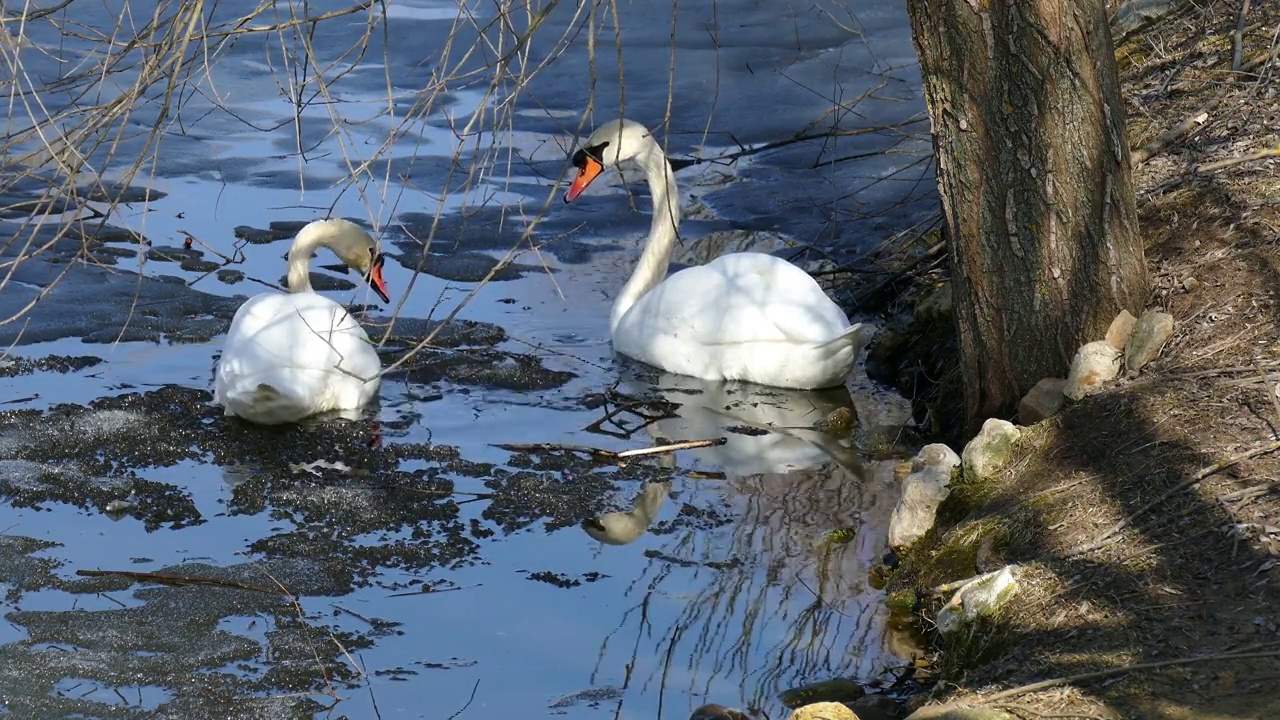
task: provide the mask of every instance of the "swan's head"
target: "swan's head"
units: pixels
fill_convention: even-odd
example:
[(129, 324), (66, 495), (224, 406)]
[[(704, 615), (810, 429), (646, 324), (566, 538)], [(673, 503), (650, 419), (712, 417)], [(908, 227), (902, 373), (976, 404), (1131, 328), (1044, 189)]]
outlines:
[(307, 244), (327, 246), (348, 266), (360, 274), (384, 303), (391, 302), (382, 273), (384, 262), (384, 255), (378, 252), (375, 241), (359, 226), (341, 217), (311, 222), (300, 231), (295, 246), (310, 240)]
[(564, 198), (566, 203), (571, 202), (608, 168), (614, 168), (629, 161), (646, 161), (657, 150), (660, 156), (661, 150), (653, 138), (649, 129), (637, 122), (621, 118), (600, 125), (571, 157), (577, 173)]

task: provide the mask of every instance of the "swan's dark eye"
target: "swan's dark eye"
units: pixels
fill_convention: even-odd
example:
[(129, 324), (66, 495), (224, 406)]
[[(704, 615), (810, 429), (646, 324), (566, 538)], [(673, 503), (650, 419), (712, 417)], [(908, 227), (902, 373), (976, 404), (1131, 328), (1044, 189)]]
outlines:
[(572, 158), (572, 163), (576, 168), (581, 169), (585, 166), (588, 157), (603, 165), (603, 152), (609, 144), (609, 141), (605, 141), (594, 146), (585, 147), (575, 152)]

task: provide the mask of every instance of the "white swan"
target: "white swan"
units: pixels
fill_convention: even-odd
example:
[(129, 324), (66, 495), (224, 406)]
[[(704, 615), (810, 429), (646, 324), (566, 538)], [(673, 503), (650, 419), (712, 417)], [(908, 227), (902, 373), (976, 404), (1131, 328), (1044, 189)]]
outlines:
[(615, 301), (609, 320), (615, 351), (670, 372), (710, 380), (740, 380), (782, 388), (815, 389), (842, 385), (869, 336), (864, 324), (850, 324), (846, 316), (807, 272), (773, 255), (749, 252), (724, 255), (703, 266), (687, 268), (665, 278), (677, 235), (680, 212), (678, 194), (671, 166), (649, 130), (638, 123), (623, 118), (601, 125), (572, 157), (578, 172), (564, 198), (570, 203), (607, 168), (631, 161), (645, 171), (655, 211), (647, 243), (635, 270)]
[(368, 404), (379, 389), (381, 362), (364, 330), (342, 305), (314, 292), (308, 279), (311, 255), (320, 247), (329, 247), (346, 265), (360, 272), (383, 302), (390, 302), (382, 275), (383, 256), (377, 252), (374, 241), (358, 226), (342, 218), (309, 222), (297, 235), (288, 254), (287, 293), (264, 293), (248, 299), (235, 314), (215, 374), (214, 402), (225, 407), (225, 413), (261, 424), (291, 423), (318, 413), (333, 411), (356, 411)]

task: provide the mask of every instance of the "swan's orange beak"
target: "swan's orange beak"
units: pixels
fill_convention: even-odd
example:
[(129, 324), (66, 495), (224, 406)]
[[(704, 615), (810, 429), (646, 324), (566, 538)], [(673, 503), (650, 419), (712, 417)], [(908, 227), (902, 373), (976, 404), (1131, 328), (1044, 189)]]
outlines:
[(375, 259), (371, 267), (368, 277), (369, 284), (374, 291), (384, 303), (389, 303), (390, 299), (382, 273), (384, 258), (380, 253)]
[(593, 158), (586, 156), (578, 169), (578, 173), (565, 195), (564, 202), (569, 203), (576, 199), (586, 187), (590, 184), (600, 175), (603, 170), (602, 164)]

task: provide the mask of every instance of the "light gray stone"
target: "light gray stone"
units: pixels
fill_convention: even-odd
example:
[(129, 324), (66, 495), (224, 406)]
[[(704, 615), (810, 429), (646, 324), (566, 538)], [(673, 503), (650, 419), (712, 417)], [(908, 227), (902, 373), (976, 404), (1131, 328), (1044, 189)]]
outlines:
[(1181, 7), (1186, 4), (1188, 0), (1125, 0), (1116, 7), (1111, 20), (1112, 34), (1117, 44), (1133, 33), (1156, 24), (1171, 15)]
[(1125, 367), (1130, 372), (1136, 372), (1157, 357), (1166, 342), (1173, 335), (1174, 321), (1172, 315), (1163, 312), (1147, 310), (1138, 320), (1128, 346), (1125, 359)]
[(944, 635), (952, 633), (971, 623), (978, 617), (992, 614), (1006, 603), (1016, 591), (1017, 585), (1014, 566), (1010, 565), (997, 571), (980, 576), (972, 580), (956, 591), (952, 598), (937, 614), (936, 623), (938, 630)]
[(1020, 423), (1025, 426), (1033, 425), (1056, 414), (1061, 408), (1065, 402), (1066, 398), (1063, 392), (1066, 386), (1067, 380), (1060, 378), (1045, 378), (1038, 382), (1024, 397), (1020, 402), (1018, 418)]
[(1137, 319), (1127, 310), (1122, 310), (1109, 326), (1105, 340), (1118, 351), (1123, 351), (1133, 332)]
[(962, 454), (965, 475), (967, 479), (982, 481), (990, 479), (1010, 458), (1014, 441), (1019, 437), (1021, 430), (1011, 423), (1000, 419), (990, 418), (985, 421), (979, 434), (966, 445)]
[(859, 720), (858, 716), (844, 704), (832, 702), (823, 702), (809, 705), (799, 708), (788, 716), (788, 720)]
[(1073, 359), (1065, 388), (1063, 392), (1066, 397), (1077, 401), (1088, 395), (1098, 392), (1118, 376), (1120, 369), (1120, 352), (1107, 341), (1096, 341), (1084, 345), (1078, 351)]
[(962, 463), (960, 457), (945, 444), (930, 444), (921, 449), (913, 461), (912, 471), (902, 483), (902, 495), (891, 515), (888, 536), (889, 547), (900, 549), (908, 547), (928, 531), (933, 525), (938, 507), (950, 493), (949, 486), (953, 470)]
[(690, 717), (690, 720), (751, 720), (750, 716), (738, 709), (725, 707), (718, 704), (706, 704), (694, 710)]

